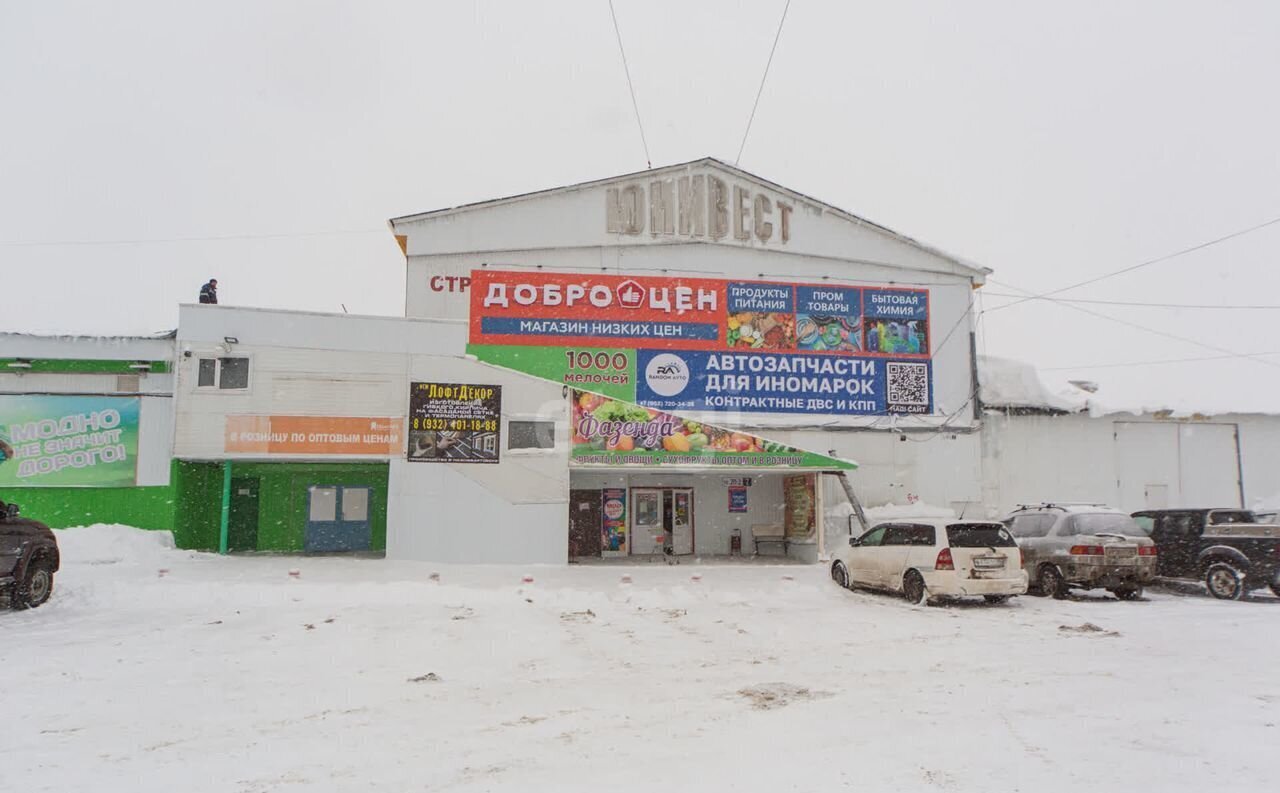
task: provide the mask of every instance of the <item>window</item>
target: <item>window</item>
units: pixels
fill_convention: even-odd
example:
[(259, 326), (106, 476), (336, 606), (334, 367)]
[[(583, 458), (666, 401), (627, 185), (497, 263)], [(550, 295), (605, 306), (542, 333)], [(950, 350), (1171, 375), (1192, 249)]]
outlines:
[(1015, 515), (1010, 522), (1009, 529), (1014, 536), (1020, 538), (1038, 538), (1047, 536), (1049, 531), (1056, 519), (1056, 514), (1028, 513)]
[(881, 545), (888, 526), (880, 526), (870, 530), (858, 540), (858, 545), (866, 547), (877, 547)]
[(509, 422), (508, 435), (508, 449), (553, 449), (555, 445), (554, 431), (555, 425), (553, 421), (517, 421), (513, 420)]
[(1211, 525), (1215, 525), (1237, 523), (1255, 523), (1256, 519), (1252, 513), (1242, 510), (1216, 510), (1210, 513), (1209, 522)]
[(947, 533), (950, 546), (960, 548), (977, 548), (1012, 547), (1016, 545), (1013, 537), (1003, 525), (998, 523), (991, 524), (952, 524), (947, 527)]
[(1086, 535), (1109, 534), (1140, 538), (1149, 536), (1133, 519), (1126, 515), (1106, 513), (1087, 513), (1074, 515), (1061, 533)]
[(1147, 515), (1134, 516), (1135, 521), (1143, 531), (1149, 534), (1153, 532), (1155, 524), (1155, 518)]
[(330, 522), (336, 520), (337, 506), (337, 489), (333, 487), (311, 487), (310, 492), (309, 521), (314, 522)]
[[(1179, 538), (1190, 538), (1198, 536), (1201, 532), (1201, 525), (1196, 515), (1185, 513), (1165, 515), (1161, 521), (1161, 527), (1165, 534)], [(1139, 519), (1139, 526), (1144, 529), (1149, 528)]]
[(200, 358), (198, 364), (197, 388), (216, 388), (222, 390), (240, 390), (247, 389), (249, 385), (249, 357), (224, 357), (220, 358)]
[(900, 524), (888, 526), (883, 545), (908, 546), (933, 546), (936, 535), (934, 527), (921, 524)]
[(342, 492), (342, 520), (360, 522), (368, 520), (369, 488), (361, 487), (343, 487)]

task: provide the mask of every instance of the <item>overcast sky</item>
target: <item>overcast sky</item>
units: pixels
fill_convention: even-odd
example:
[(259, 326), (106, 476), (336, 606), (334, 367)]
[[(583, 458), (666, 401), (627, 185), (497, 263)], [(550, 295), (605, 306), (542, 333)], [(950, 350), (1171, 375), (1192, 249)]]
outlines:
[[(0, 0), (0, 328), (134, 333), (173, 327), (178, 302), (192, 302), (202, 281), (216, 275), (225, 303), (359, 313), (403, 314), (403, 260), (385, 225), (389, 217), (643, 169), (645, 164), (606, 1), (566, 2), (21, 2)], [(982, 304), (994, 310), (1015, 287), (1044, 292), (1280, 217), (1280, 2), (822, 2), (793, 0), (741, 167), (996, 270)], [(1089, 369), (1085, 366), (1224, 355), (1191, 342), (1240, 353), (1280, 352), (1280, 311), (1083, 306), (1188, 339), (1174, 340), (1041, 301), (983, 314), (985, 352), (1037, 361), (1051, 377), (1094, 378), (1114, 400), (1280, 409), (1280, 357)], [(615, 1), (654, 166), (713, 155), (733, 162), (784, 2)], [(1059, 297), (1226, 305), (1280, 304), (1279, 225)]]

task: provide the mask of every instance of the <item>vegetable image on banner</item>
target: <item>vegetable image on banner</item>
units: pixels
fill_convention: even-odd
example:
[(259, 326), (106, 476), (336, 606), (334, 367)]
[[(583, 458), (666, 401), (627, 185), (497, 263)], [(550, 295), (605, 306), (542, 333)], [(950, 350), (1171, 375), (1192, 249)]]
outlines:
[(128, 487), (136, 484), (141, 400), (135, 397), (0, 395), (0, 487)]
[(671, 410), (833, 415), (933, 414), (934, 410), (928, 290), (620, 275), (510, 272), (473, 270), (468, 352), (481, 360), (648, 407)]
[(852, 463), (804, 451), (752, 435), (682, 418), (656, 410), (586, 392), (574, 391), (571, 419), (573, 431), (570, 462), (574, 466), (692, 465), (744, 467), (796, 467), (853, 469)]
[(501, 404), (501, 386), (426, 382), (413, 382), (411, 386), (408, 443), (408, 462), (498, 463), (500, 452)]

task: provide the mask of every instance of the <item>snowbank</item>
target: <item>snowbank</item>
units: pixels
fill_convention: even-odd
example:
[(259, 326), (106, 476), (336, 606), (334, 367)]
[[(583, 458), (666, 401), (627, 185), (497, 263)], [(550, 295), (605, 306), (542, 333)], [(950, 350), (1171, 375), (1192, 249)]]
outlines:
[(89, 526), (55, 530), (63, 564), (125, 564), (148, 565), (174, 558), (176, 548), (171, 531), (145, 530), (118, 524), (96, 524)]

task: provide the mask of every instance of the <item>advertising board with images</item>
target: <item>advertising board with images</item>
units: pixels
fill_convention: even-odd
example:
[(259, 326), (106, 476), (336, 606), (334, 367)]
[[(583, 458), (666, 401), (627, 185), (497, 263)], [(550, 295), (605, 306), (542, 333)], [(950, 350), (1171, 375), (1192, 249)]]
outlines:
[(576, 466), (652, 466), (783, 467), (833, 469), (854, 469), (853, 463), (798, 449), (749, 434), (675, 416), (656, 409), (616, 400), (588, 392), (573, 390), (571, 418), (572, 435), (570, 464)]
[(27, 395), (0, 395), (0, 487), (126, 487), (136, 485), (141, 401), (136, 397)]
[(922, 289), (543, 272), (512, 272), (486, 269), (473, 271), (468, 352), (481, 360), (645, 406), (664, 410), (856, 415), (925, 414), (934, 413), (929, 291)]
[(501, 386), (495, 385), (423, 382), (412, 382), (410, 388), (408, 445), (407, 458), (409, 462), (498, 463), (500, 459), (501, 411)]

